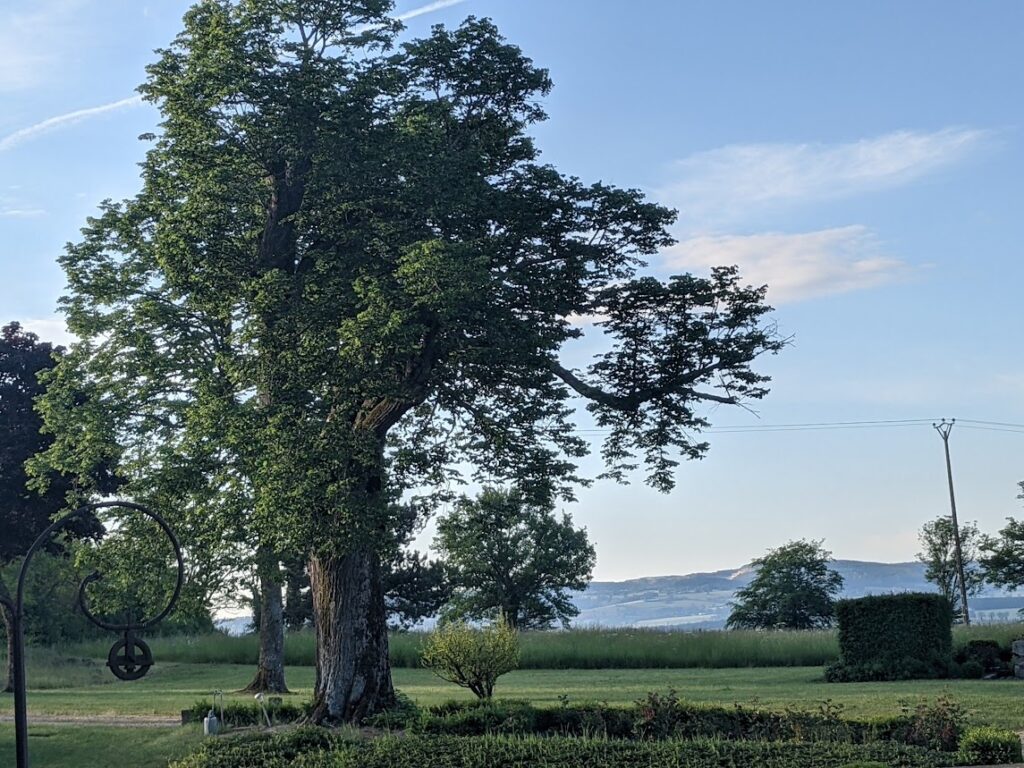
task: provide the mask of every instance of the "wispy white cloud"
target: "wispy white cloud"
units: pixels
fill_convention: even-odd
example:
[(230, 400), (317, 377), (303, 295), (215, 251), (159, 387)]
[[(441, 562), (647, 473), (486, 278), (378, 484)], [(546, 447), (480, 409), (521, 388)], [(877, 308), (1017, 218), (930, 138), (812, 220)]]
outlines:
[(0, 92), (29, 89), (49, 80), (59, 73), (62, 52), (77, 48), (74, 44), (82, 29), (75, 13), (83, 6), (83, 0), (14, 0), (0, 8)]
[(22, 143), (30, 140), (42, 134), (78, 123), (97, 116), (135, 106), (142, 103), (141, 96), (135, 96), (99, 106), (78, 110), (52, 117), (13, 132), (0, 139), (0, 152), (6, 151)]
[(46, 211), (38, 208), (26, 208), (4, 207), (0, 207), (0, 218), (33, 218), (45, 215)]
[(766, 206), (832, 199), (903, 184), (960, 161), (987, 143), (994, 132), (969, 128), (947, 128), (933, 132), (898, 131), (845, 144), (758, 144), (730, 145), (692, 155), (675, 164), (674, 175), (679, 179), (656, 190), (656, 197), (680, 209), (683, 221), (702, 228), (723, 221), (734, 221)]
[(466, 2), (468, 0), (436, 0), (436, 1), (413, 9), (398, 15), (394, 17), (401, 21), (405, 21), (416, 17), (434, 12)]
[(25, 329), (38, 335), (41, 341), (67, 346), (78, 340), (67, 328), (64, 318), (58, 315), (48, 317), (28, 319), (20, 322)]
[[(467, 0), (435, 0), (435, 1), (422, 6), (417, 7), (397, 15), (394, 18), (399, 21), (406, 21), (424, 15), (467, 2)], [(360, 33), (379, 28), (383, 25), (375, 24), (358, 25), (352, 29), (352, 33)]]
[(899, 279), (910, 271), (908, 264), (884, 254), (876, 239), (866, 227), (848, 226), (796, 234), (770, 233), (747, 235), (717, 235), (693, 237), (676, 244), (665, 253), (663, 267), (675, 270), (705, 270), (717, 265), (737, 264), (745, 281), (751, 284), (769, 286), (769, 301), (779, 304), (874, 287)]

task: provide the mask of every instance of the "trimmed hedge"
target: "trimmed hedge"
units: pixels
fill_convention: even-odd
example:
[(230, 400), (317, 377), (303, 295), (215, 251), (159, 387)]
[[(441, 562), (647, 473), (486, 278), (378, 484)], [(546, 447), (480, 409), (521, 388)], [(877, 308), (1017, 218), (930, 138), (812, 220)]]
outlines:
[(1024, 762), (1020, 737), (1012, 731), (989, 727), (970, 728), (962, 737), (958, 754), (958, 764), (963, 765), (995, 765)]
[(952, 666), (952, 610), (949, 602), (942, 595), (923, 593), (871, 596), (837, 602), (838, 633), (840, 649), (840, 661), (826, 667), (826, 679), (832, 682), (933, 678), (949, 677)]
[(566, 736), (638, 740), (694, 739), (826, 742), (861, 744), (880, 742), (895, 742), (949, 752), (956, 751), (964, 725), (964, 713), (953, 701), (943, 698), (891, 717), (862, 720), (843, 718), (839, 709), (824, 703), (818, 711), (767, 711), (735, 705), (731, 707), (697, 704), (680, 701), (671, 690), (668, 694), (652, 693), (631, 707), (613, 707), (606, 704), (585, 704), (555, 707), (536, 707), (525, 701), (452, 702), (429, 708), (417, 716), (410, 713), (403, 721), (390, 724), (417, 734), (459, 736), (511, 735)]
[(730, 768), (737, 766), (756, 766), (760, 768), (839, 768), (855, 763), (875, 762), (900, 768), (936, 768), (950, 763), (943, 755), (914, 747), (891, 744), (856, 745), (833, 743), (729, 742), (709, 740), (648, 742), (554, 737), (547, 738), (498, 736), (472, 737), (388, 737), (366, 741), (346, 740), (313, 729), (302, 729), (287, 734), (213, 740), (204, 744), (196, 753), (173, 765), (177, 768), (410, 768), (560, 768), (585, 765), (589, 768)]

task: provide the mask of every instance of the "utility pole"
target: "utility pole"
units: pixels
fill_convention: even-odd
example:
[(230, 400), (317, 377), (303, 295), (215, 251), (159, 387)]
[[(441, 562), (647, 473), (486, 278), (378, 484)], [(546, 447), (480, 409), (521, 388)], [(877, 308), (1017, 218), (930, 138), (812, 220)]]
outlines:
[(942, 438), (944, 446), (951, 511), (951, 515), (954, 537), (956, 562), (964, 624), (969, 626), (970, 622), (960, 532), (958, 522), (954, 490), (949, 447), (949, 438), (956, 419), (948, 421), (944, 419), (938, 424), (932, 424)]

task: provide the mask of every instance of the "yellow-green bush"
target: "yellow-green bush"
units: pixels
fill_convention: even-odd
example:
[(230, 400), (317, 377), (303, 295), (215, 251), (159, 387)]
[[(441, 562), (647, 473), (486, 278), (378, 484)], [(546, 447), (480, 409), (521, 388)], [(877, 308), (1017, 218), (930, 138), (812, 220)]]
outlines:
[(486, 627), (475, 628), (459, 621), (443, 625), (428, 637), (422, 653), (422, 664), (443, 679), (470, 690), (481, 699), (492, 698), (495, 682), (499, 676), (517, 668), (520, 654), (518, 633), (503, 620)]

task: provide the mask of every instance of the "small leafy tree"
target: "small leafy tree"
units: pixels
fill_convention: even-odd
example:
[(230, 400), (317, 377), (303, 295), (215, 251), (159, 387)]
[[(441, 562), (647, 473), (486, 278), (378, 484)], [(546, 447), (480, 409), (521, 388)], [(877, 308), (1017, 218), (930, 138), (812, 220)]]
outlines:
[(450, 622), (442, 625), (428, 637), (422, 655), (422, 663), (442, 679), (468, 689), (481, 699), (491, 699), (497, 677), (518, 668), (520, 654), (518, 633), (507, 621), (500, 620), (482, 628), (474, 628), (463, 622)]
[[(1007, 518), (1007, 524), (999, 533), (998, 537), (986, 537), (980, 546), (981, 552), (980, 561), (987, 581), (997, 586), (1009, 589), (1024, 587), (1024, 520), (1017, 520), (1013, 518)], [(1017, 497), (1024, 500), (1024, 482), (1020, 482), (1021, 494)]]
[[(918, 536), (922, 550), (916, 558), (926, 566), (925, 578), (936, 586), (953, 607), (954, 621), (962, 621), (963, 609), (959, 583), (955, 544), (955, 534), (951, 517), (941, 516), (924, 524)], [(960, 523), (960, 540), (966, 591), (969, 596), (977, 594), (983, 586), (985, 574), (978, 560), (979, 548), (983, 538), (975, 522)]]
[(830, 626), (835, 616), (835, 598), (843, 586), (843, 576), (828, 567), (832, 554), (823, 548), (820, 541), (799, 540), (771, 550), (764, 556), (753, 561), (758, 570), (754, 580), (746, 587), (737, 592), (727, 624), (728, 628), (745, 629), (812, 629)]
[(434, 546), (448, 564), (454, 592), (445, 614), (458, 618), (481, 619), (502, 615), (514, 629), (547, 628), (557, 620), (565, 627), (578, 610), (571, 601), (567, 590), (585, 588), (591, 577), (596, 555), (584, 529), (574, 528), (569, 514), (557, 518), (550, 507), (530, 502), (522, 492), (485, 489), (477, 499), (463, 498), (457, 501), (452, 512), (439, 520)]

